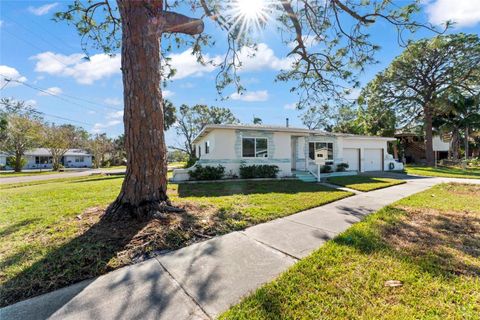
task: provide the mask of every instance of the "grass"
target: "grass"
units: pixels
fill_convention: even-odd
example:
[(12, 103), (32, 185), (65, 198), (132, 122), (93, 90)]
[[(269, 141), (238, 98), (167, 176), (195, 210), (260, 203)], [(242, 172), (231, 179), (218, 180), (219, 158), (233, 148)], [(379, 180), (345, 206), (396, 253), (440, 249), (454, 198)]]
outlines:
[(328, 178), (328, 182), (356, 190), (361, 191), (369, 191), (388, 187), (396, 185), (405, 183), (405, 181), (395, 179), (385, 178), (381, 178), (365, 176), (344, 176), (342, 177), (334, 177)]
[[(480, 312), (480, 196), (480, 186), (452, 184), (443, 184), (404, 199), (373, 214), (327, 243), (321, 248), (295, 265), (275, 280), (265, 285), (221, 316), (222, 319), (478, 319)], [(399, 281), (400, 287), (388, 286), (390, 280)]]
[(327, 188), (321, 185), (292, 181), (229, 182), (192, 184), (169, 184), (168, 193), (174, 203), (187, 211), (182, 214), (172, 214), (163, 219), (157, 219), (145, 222), (137, 221), (113, 223), (102, 218), (105, 207), (117, 196), (124, 176), (107, 176), (99, 175), (79, 178), (69, 178), (4, 185), (0, 185), (0, 206), (3, 210), (0, 219), (0, 307), (89, 278), (102, 274), (116, 268), (147, 258), (158, 251), (178, 248), (201, 240), (317, 206), (351, 195), (351, 193)]
[(470, 168), (464, 169), (456, 167), (446, 167), (440, 166), (436, 167), (422, 166), (407, 166), (405, 169), (406, 173), (409, 174), (425, 176), (443, 177), (458, 178), (463, 178), (480, 179), (480, 168)]

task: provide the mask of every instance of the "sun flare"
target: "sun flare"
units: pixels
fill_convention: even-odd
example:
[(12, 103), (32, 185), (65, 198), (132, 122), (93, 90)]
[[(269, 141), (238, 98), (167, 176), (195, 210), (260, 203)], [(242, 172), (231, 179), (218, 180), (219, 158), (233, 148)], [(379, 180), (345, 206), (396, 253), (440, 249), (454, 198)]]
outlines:
[(270, 18), (270, 15), (273, 9), (273, 0), (233, 0), (230, 4), (228, 14), (232, 23), (231, 29), (238, 28), (241, 33), (246, 33), (252, 31), (259, 31), (263, 25), (265, 25)]

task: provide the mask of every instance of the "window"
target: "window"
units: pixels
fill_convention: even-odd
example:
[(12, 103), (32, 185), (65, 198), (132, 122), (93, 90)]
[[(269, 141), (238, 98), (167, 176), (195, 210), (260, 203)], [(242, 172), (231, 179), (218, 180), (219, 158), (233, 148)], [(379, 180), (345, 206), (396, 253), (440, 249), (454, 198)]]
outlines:
[(75, 163), (84, 162), (84, 157), (82, 156), (78, 156), (76, 157), (75, 158), (75, 162), (77, 162)]
[(268, 157), (268, 140), (265, 138), (243, 138), (242, 141), (242, 157), (249, 157), (264, 158)]
[(210, 145), (209, 141), (206, 141), (205, 144), (205, 154), (208, 154), (210, 151)]
[(201, 146), (199, 146), (198, 149), (198, 158), (202, 157), (201, 156)]
[(43, 164), (52, 163), (52, 158), (47, 156), (36, 156), (35, 159), (35, 164)]
[(309, 158), (312, 160), (316, 159), (315, 158), (315, 150), (323, 148), (327, 148), (328, 150), (328, 156), (327, 160), (333, 160), (333, 143), (317, 142), (310, 142), (309, 145)]

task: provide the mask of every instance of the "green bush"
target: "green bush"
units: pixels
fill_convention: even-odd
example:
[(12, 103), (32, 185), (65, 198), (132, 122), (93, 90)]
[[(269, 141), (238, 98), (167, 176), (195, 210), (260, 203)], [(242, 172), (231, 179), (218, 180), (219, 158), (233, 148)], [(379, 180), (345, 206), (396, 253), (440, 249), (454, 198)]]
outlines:
[(198, 159), (199, 158), (194, 157), (190, 157), (190, 159), (189, 157), (186, 163), (185, 168), (189, 168), (193, 166), (194, 166)]
[(335, 171), (339, 172), (343, 172), (347, 170), (346, 169), (350, 166), (346, 163), (341, 163), (337, 165), (337, 170)]
[(245, 165), (241, 165), (240, 168), (240, 177), (244, 179), (257, 178), (276, 178), (279, 171), (279, 170), (278, 166), (274, 165), (251, 165), (247, 166)]
[(225, 167), (219, 165), (215, 167), (211, 166), (207, 166), (195, 165), (194, 169), (193, 170), (189, 170), (190, 179), (193, 180), (218, 180), (223, 178), (225, 170)]
[(22, 157), (21, 156), (20, 162), (20, 166), (19, 168), (15, 168), (16, 164), (16, 157), (14, 156), (8, 156), (6, 160), (6, 164), (8, 167), (20, 170), (27, 165), (28, 161), (26, 158)]
[(329, 173), (333, 172), (332, 168), (333, 167), (329, 165), (325, 165), (321, 167), (321, 173)]

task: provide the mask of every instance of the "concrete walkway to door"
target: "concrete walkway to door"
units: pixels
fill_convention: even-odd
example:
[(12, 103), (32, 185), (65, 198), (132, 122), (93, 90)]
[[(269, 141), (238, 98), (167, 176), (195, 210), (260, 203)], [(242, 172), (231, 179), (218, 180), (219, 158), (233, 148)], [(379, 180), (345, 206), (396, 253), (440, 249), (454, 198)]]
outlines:
[(243, 231), (235, 232), (177, 250), (147, 261), (120, 269), (102, 276), (0, 309), (0, 319), (177, 319), (209, 319), (214, 318), (264, 283), (273, 279), (296, 262), (367, 215), (391, 203), (442, 182), (463, 182), (480, 184), (480, 180), (467, 179), (427, 178), (402, 176), (408, 183), (384, 189), (359, 194), (322, 206), (249, 228)]

